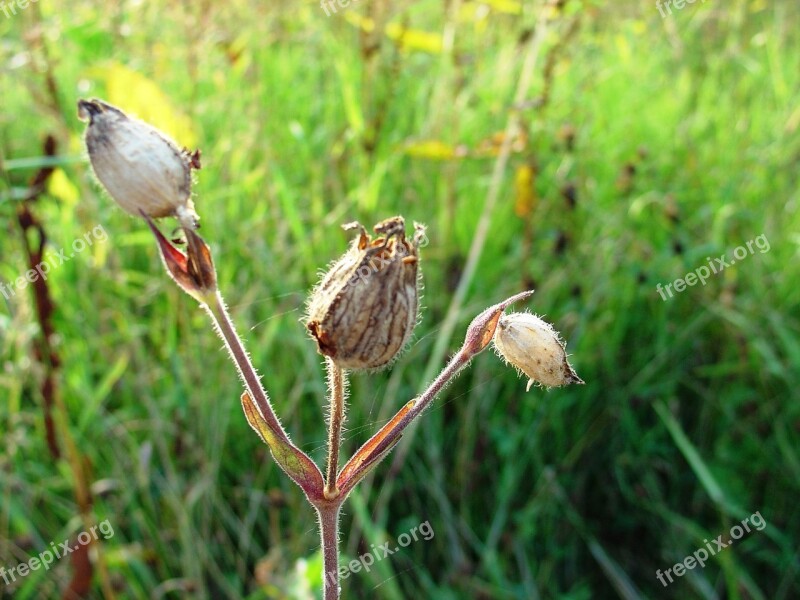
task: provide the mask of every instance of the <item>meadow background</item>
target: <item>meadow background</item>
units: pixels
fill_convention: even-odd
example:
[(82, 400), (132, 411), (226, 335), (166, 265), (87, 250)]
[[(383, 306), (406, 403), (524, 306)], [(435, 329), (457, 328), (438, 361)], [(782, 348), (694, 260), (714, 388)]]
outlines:
[[(47, 282), (0, 297), (0, 563), (7, 570), (107, 519), (115, 535), (0, 589), (1, 598), (319, 598), (320, 559), (314, 514), (245, 422), (238, 399), (242, 388), (202, 310), (166, 278), (147, 226), (118, 209), (95, 182), (84, 157), (76, 99), (98, 96), (168, 131), (181, 144), (204, 153), (194, 189), (204, 237), (212, 246), (225, 299), (294, 442), (323, 461), (325, 371), (300, 322), (305, 296), (325, 265), (344, 251), (350, 239), (338, 225), (356, 219), (368, 225), (395, 214), (427, 224), (430, 243), (423, 251), (424, 313), (411, 349), (387, 372), (352, 377), (344, 455), (352, 451), (427, 383), (460, 343), (467, 322), (485, 307), (528, 287), (537, 290), (527, 306), (560, 329), (584, 386), (525, 392), (525, 382), (488, 350), (476, 359), (347, 503), (341, 549), (348, 560), (427, 521), (436, 533), (343, 581), (344, 597), (385, 599), (794, 598), (800, 593), (800, 451), (800, 288), (798, 284), (800, 137), (800, 7), (795, 0), (716, 0), (688, 5), (663, 18), (654, 2), (359, 0), (329, 16), (317, 2), (39, 1), (0, 19), (0, 281), (9, 286), (27, 271), (41, 225), (49, 258), (100, 225), (108, 235), (51, 272)], [(665, 570), (758, 510), (768, 524), (663, 588), (655, 570)], [(771, 245), (664, 302), (655, 290), (762, 234)], [(471, 252), (478, 260), (475, 271), (463, 268)], [(492, 202), (492, 173), (502, 176)]]

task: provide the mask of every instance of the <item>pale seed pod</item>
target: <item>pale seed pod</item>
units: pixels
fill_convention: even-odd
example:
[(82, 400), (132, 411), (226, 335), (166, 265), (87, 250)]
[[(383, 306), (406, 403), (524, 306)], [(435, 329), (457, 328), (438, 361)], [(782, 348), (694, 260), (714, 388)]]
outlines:
[(146, 215), (153, 218), (176, 216), (184, 227), (196, 229), (199, 221), (191, 198), (192, 168), (199, 168), (199, 154), (182, 150), (165, 134), (148, 124), (130, 117), (118, 108), (97, 99), (78, 101), (79, 118), (90, 121), (86, 129), (85, 140), (92, 167), (97, 177), (115, 201), (127, 212), (136, 216)]
[(547, 387), (555, 387), (573, 384), (583, 384), (567, 360), (564, 344), (552, 326), (535, 315), (528, 313), (511, 313), (501, 316), (493, 340), (497, 353), (529, 378), (526, 392), (535, 381)]
[(373, 240), (359, 223), (346, 224), (344, 229), (360, 229), (359, 236), (353, 241), (349, 250), (333, 265), (309, 298), (306, 325), (322, 354), (330, 357), (340, 368), (357, 369), (376, 369), (390, 364), (405, 346), (417, 321), (419, 298), (419, 245), (425, 240), (424, 227), (416, 222), (414, 240), (406, 240), (404, 218), (397, 216), (375, 224), (374, 231), (381, 236)]

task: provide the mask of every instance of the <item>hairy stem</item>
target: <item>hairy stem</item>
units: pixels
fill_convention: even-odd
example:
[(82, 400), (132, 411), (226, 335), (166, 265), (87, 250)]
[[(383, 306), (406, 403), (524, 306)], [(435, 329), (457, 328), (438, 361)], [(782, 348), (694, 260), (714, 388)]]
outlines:
[(338, 529), (341, 504), (341, 500), (333, 500), (335, 501), (322, 503), (316, 507), (318, 511), (323, 557), (324, 600), (339, 600), (340, 596), (338, 556)]
[(326, 364), (328, 371), (328, 378), (330, 401), (330, 410), (327, 465), (325, 492), (325, 498), (334, 499), (338, 494), (337, 478), (342, 431), (344, 420), (344, 404), (346, 385), (346, 376), (342, 368), (336, 365), (331, 358), (327, 358)]
[(224, 300), (217, 290), (205, 305), (225, 343), (231, 357), (236, 366), (250, 396), (255, 402), (262, 416), (275, 434), (279, 436), (284, 442), (289, 442), (289, 438), (276, 416), (269, 399), (253, 366), (241, 340), (237, 333), (225, 307)]

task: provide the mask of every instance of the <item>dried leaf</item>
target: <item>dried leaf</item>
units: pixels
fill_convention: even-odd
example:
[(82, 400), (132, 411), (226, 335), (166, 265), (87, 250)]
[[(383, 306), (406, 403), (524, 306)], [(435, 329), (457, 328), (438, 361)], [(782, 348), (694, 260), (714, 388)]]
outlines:
[(165, 237), (155, 225), (151, 218), (142, 213), (157, 241), (164, 266), (171, 277), (184, 291), (203, 304), (208, 304), (208, 295), (216, 292), (216, 274), (209, 247), (197, 233), (190, 229), (185, 230), (188, 242), (188, 254), (184, 254), (175, 248)]

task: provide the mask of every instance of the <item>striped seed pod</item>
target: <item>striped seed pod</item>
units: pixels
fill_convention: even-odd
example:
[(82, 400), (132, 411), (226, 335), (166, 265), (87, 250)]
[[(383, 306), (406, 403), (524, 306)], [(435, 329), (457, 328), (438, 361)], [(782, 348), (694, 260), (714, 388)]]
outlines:
[(353, 240), (350, 248), (329, 270), (309, 298), (306, 325), (316, 342), (320, 353), (331, 358), (340, 368), (357, 369), (376, 369), (390, 364), (405, 346), (417, 321), (419, 301), (419, 246), (426, 241), (424, 226), (416, 223), (413, 240), (406, 239), (404, 218), (397, 216), (383, 221), (374, 226), (374, 232), (380, 236), (373, 240), (362, 225), (354, 222), (344, 226), (345, 230), (358, 229), (360, 234)]

